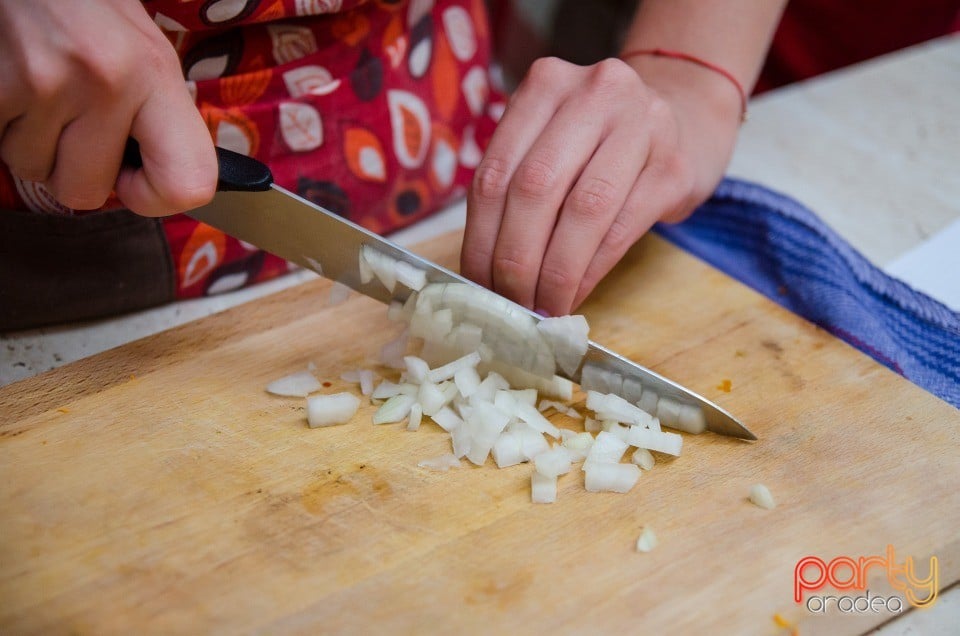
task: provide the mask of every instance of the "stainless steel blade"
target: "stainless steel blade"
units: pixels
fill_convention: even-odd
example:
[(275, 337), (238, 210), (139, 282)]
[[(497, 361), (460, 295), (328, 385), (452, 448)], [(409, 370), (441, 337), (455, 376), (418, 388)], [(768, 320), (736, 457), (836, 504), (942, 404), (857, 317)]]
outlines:
[[(411, 291), (399, 284), (392, 294), (376, 279), (365, 284), (360, 281), (359, 256), (362, 246), (369, 245), (382, 253), (425, 271), (428, 283), (461, 283), (482, 289), (476, 284), (389, 241), (339, 216), (276, 185), (269, 190), (258, 192), (219, 191), (211, 203), (188, 213), (193, 218), (347, 286), (380, 302), (405, 301)], [(584, 362), (599, 366), (626, 377), (634, 378), (663, 396), (685, 403), (696, 404), (703, 409), (709, 430), (725, 435), (751, 440), (757, 438), (731, 415), (713, 403), (659, 374), (591, 342)], [(580, 370), (567, 379), (580, 382)], [(542, 317), (528, 311), (537, 321)]]

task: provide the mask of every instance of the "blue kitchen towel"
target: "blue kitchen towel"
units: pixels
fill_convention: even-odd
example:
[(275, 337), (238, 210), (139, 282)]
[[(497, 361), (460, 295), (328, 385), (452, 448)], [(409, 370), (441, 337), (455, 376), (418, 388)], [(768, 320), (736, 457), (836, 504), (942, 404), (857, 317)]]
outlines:
[(726, 178), (712, 197), (686, 221), (677, 225), (659, 225), (657, 231), (667, 239), (755, 289), (786, 308), (820, 326), (954, 406), (960, 408), (960, 314), (877, 269), (813, 213), (794, 200), (752, 183)]

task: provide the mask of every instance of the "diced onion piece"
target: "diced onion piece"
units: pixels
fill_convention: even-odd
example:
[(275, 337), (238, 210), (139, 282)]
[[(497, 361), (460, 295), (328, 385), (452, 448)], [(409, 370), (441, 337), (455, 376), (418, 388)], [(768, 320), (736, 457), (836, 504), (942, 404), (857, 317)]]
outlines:
[(557, 477), (544, 475), (534, 470), (531, 479), (531, 499), (533, 503), (555, 503), (557, 496)]
[(645, 553), (652, 551), (658, 544), (657, 538), (652, 528), (648, 526), (644, 526), (636, 543), (636, 551)]
[(529, 425), (536, 431), (549, 435), (554, 438), (559, 437), (559, 429), (554, 425), (545, 417), (532, 405), (515, 401), (516, 407), (515, 413), (518, 418)]
[(410, 381), (417, 384), (420, 384), (426, 381), (430, 368), (426, 361), (416, 356), (408, 355), (403, 358), (406, 366), (407, 376)]
[(567, 441), (577, 436), (577, 432), (568, 429), (560, 428), (559, 431), (559, 438), (562, 445)]
[(398, 394), (403, 394), (415, 396), (418, 392), (418, 388), (415, 384), (409, 383), (394, 383), (385, 379), (372, 391), (371, 398), (376, 399), (384, 399), (392, 397)]
[[(547, 397), (563, 400), (571, 400), (573, 393), (573, 382), (560, 376), (549, 378), (539, 376), (513, 366), (496, 361), (489, 361), (485, 360), (481, 370), (495, 371), (505, 377), (510, 385), (527, 387), (536, 389), (539, 393)], [(480, 358), (484, 359), (482, 351)]]
[(604, 394), (594, 391), (588, 391), (586, 403), (587, 408), (596, 412), (598, 417), (603, 420), (613, 420), (624, 423), (648, 427), (653, 418), (652, 416), (618, 395), (610, 394)]
[[(361, 246), (361, 263), (365, 260), (369, 267), (388, 291), (392, 293), (396, 286), (396, 275), (394, 267), (396, 260), (389, 256), (368, 245)], [(361, 265), (361, 280), (363, 276), (363, 265)]]
[(419, 429), (422, 419), (422, 407), (417, 403), (411, 404), (411, 406), (408, 418), (407, 430), (412, 431), (416, 431)]
[(373, 371), (367, 369), (359, 371), (359, 381), (361, 392), (364, 396), (370, 396), (373, 390), (373, 386), (375, 377)]
[(586, 416), (584, 424), (585, 431), (592, 433), (600, 432), (602, 429), (600, 421)]
[(426, 272), (406, 262), (397, 260), (394, 264), (394, 276), (396, 281), (415, 291), (421, 290), (427, 284)]
[(514, 428), (512, 431), (520, 437), (522, 455), (527, 460), (533, 460), (540, 454), (550, 450), (550, 446), (542, 434), (532, 429), (529, 425), (523, 423)]
[(590, 462), (585, 463), (585, 489), (590, 492), (600, 492), (604, 491), (625, 493), (632, 489), (639, 478), (641, 472), (638, 466), (630, 464)]
[(445, 454), (437, 457), (425, 459), (418, 462), (418, 467), (425, 468), (432, 471), (445, 472), (452, 468), (458, 468), (462, 465), (459, 459), (454, 454)]
[(373, 424), (384, 424), (400, 422), (409, 415), (410, 411), (416, 400), (413, 396), (402, 394), (398, 394), (388, 399), (376, 412), (373, 417)]
[(700, 407), (687, 404), (681, 405), (676, 428), (683, 431), (694, 434), (699, 434), (707, 431), (707, 426), (704, 414)]
[(431, 419), (447, 432), (451, 432), (455, 429), (460, 427), (463, 423), (462, 418), (455, 413), (451, 408), (444, 406), (431, 417)]
[(675, 400), (665, 397), (661, 397), (658, 402), (656, 416), (660, 421), (662, 425), (673, 428), (677, 428), (681, 406), (681, 404)]
[(594, 391), (604, 394), (612, 394), (621, 395), (623, 386), (623, 377), (617, 373), (601, 367), (595, 364), (585, 363), (581, 372), (581, 388), (585, 391)]
[(503, 390), (509, 389), (509, 383), (499, 374), (495, 372), (490, 372), (485, 377), (475, 392), (471, 397), (480, 400), (491, 402), (495, 399), (496, 391)]
[(358, 411), (360, 404), (360, 399), (348, 392), (326, 395), (319, 395), (307, 398), (307, 415), (310, 428), (322, 427), (343, 424), (349, 421)]
[(326, 305), (328, 307), (335, 306), (341, 304), (347, 300), (352, 292), (351, 288), (339, 282), (335, 281), (332, 285), (328, 294)]
[(575, 374), (588, 348), (589, 342), (589, 327), (584, 316), (580, 315), (570, 315), (561, 317), (543, 318), (537, 325), (538, 330), (544, 335), (552, 347), (554, 356), (559, 367), (569, 375)]
[(366, 257), (366, 246), (363, 246), (359, 253), (359, 274), (361, 283), (364, 284), (369, 283), (374, 278), (374, 272)]
[(591, 462), (596, 463), (619, 463), (628, 446), (628, 444), (614, 434), (605, 431), (599, 433), (594, 440), (585, 461), (584, 470)]
[(513, 431), (504, 431), (500, 435), (494, 445), (491, 452), (495, 462), (499, 468), (503, 468), (519, 464), (527, 461), (522, 452), (522, 445), (520, 436)]
[(638, 404), (638, 407), (651, 415), (656, 415), (659, 398), (658, 394), (651, 390), (645, 389)]
[(454, 382), (463, 398), (468, 398), (475, 393), (481, 384), (481, 380), (479, 374), (475, 368), (471, 367), (459, 369), (454, 373)]
[(584, 419), (584, 416), (571, 406), (565, 409), (564, 413), (569, 417), (573, 419), (580, 420)]
[(446, 397), (442, 390), (437, 384), (430, 382), (423, 382), (420, 386), (418, 393), (417, 400), (421, 405), (425, 415), (432, 416), (438, 412), (446, 403)]
[(642, 398), (643, 386), (641, 382), (635, 378), (629, 377), (624, 377), (621, 396), (629, 402), (635, 404)]
[(510, 420), (510, 416), (503, 413), (491, 403), (481, 401), (474, 404), (469, 416), (466, 416), (465, 421), (471, 427), (471, 437), (470, 450), (467, 454), (467, 458), (476, 465), (483, 465), (495, 442)]
[(454, 455), (459, 458), (466, 456), (469, 452), (472, 444), (472, 439), (467, 426), (463, 424), (449, 431), (453, 448)]
[(312, 373), (309, 371), (302, 371), (280, 378), (269, 383), (266, 388), (266, 391), (272, 394), (282, 396), (301, 397), (305, 397), (321, 388), (321, 383), (314, 377)]
[(537, 472), (547, 477), (555, 477), (559, 475), (567, 473), (571, 470), (571, 459), (569, 451), (564, 446), (559, 446), (548, 451), (538, 454), (534, 461), (536, 473)]
[(537, 390), (533, 388), (528, 388), (526, 389), (512, 389), (510, 390), (517, 402), (527, 404), (535, 407), (537, 398)]
[(633, 454), (631, 459), (632, 463), (637, 465), (644, 470), (649, 470), (653, 468), (655, 464), (655, 458), (649, 450), (644, 448), (637, 448)]
[(439, 309), (432, 314), (431, 327), (431, 332), (424, 337), (433, 340), (441, 341), (453, 330), (454, 321), (453, 312), (449, 309)]
[(629, 445), (637, 447), (665, 453), (675, 456), (679, 456), (681, 452), (683, 439), (679, 434), (667, 432), (661, 432), (634, 426), (629, 428), (627, 432), (626, 441)]
[(447, 364), (428, 371), (426, 378), (432, 382), (439, 382), (453, 378), (457, 371), (466, 368), (475, 368), (480, 361), (479, 353), (472, 352)]
[(775, 509), (776, 505), (774, 498), (768, 488), (762, 484), (756, 484), (751, 487), (749, 498), (750, 501), (759, 507), (769, 510)]
[(571, 461), (580, 461), (585, 460), (594, 442), (593, 436), (588, 432), (581, 432), (563, 441), (563, 446), (566, 447), (571, 457)]
[(620, 423), (614, 420), (605, 420), (603, 423), (603, 430), (618, 437), (629, 444), (628, 436), (629, 426)]

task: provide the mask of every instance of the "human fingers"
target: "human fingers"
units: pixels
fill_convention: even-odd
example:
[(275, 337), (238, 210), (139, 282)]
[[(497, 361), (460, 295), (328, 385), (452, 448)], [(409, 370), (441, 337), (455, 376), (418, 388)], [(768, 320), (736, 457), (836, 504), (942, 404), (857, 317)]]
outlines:
[(554, 115), (564, 96), (568, 84), (574, 84), (576, 80), (568, 71), (558, 80), (555, 70), (566, 63), (547, 58), (536, 61), (511, 98), (475, 174), (467, 199), (467, 216), (461, 256), (461, 274), (488, 288), (493, 288), (492, 257), (506, 203), (508, 189), (517, 167), (541, 132)]
[(669, 151), (654, 143), (651, 149), (651, 159), (641, 173), (621, 209), (609, 227), (587, 268), (580, 282), (572, 304), (573, 309), (578, 307), (603, 278), (610, 272), (632, 246), (659, 220), (680, 216), (688, 210), (694, 187), (694, 177), (691, 165), (669, 145)]
[(130, 136), (139, 142), (142, 161), (141, 168), (124, 167), (117, 178), (115, 189), (118, 197), (130, 210), (146, 216), (163, 216), (196, 208), (210, 201), (216, 189), (218, 168), (214, 146), (210, 135), (185, 86), (181, 82), (169, 90), (156, 92), (150, 96), (137, 113), (130, 129)]
[(614, 221), (621, 211), (648, 157), (648, 139), (635, 119), (623, 122), (604, 139), (563, 202), (559, 218), (551, 236), (540, 267), (536, 288), (535, 308), (544, 315), (557, 316), (569, 314), (574, 306), (574, 301), (584, 275)]

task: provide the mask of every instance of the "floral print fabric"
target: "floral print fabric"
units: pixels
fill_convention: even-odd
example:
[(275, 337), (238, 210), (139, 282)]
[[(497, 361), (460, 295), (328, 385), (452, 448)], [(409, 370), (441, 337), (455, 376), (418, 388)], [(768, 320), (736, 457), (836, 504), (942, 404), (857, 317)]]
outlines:
[[(503, 104), (488, 81), (489, 36), (483, 0), (147, 0), (143, 5), (180, 55), (187, 84), (216, 144), (259, 159), (270, 166), (278, 184), (373, 231), (385, 234), (421, 218), (462, 195)], [(162, 220), (176, 277), (176, 297), (183, 298), (223, 292), (285, 273), (287, 262), (180, 214)], [(20, 181), (3, 169), (0, 173), (0, 207), (50, 214), (76, 214), (60, 205), (38, 184)]]

